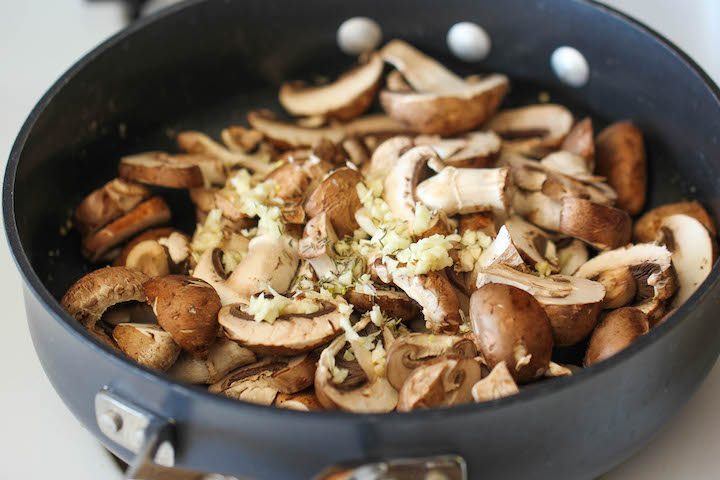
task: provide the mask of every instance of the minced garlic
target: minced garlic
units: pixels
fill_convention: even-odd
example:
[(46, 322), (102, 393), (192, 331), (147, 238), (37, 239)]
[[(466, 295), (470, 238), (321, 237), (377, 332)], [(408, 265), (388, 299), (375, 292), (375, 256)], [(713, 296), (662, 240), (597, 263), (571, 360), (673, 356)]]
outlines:
[(264, 293), (251, 297), (248, 305), (242, 309), (244, 312), (252, 316), (258, 322), (264, 321), (268, 323), (273, 324), (280, 315), (287, 314), (309, 314), (314, 313), (320, 310), (320, 304), (310, 299), (289, 298), (281, 295), (268, 286), (267, 288), (274, 295), (271, 297), (266, 297)]
[(548, 277), (552, 272), (552, 270), (550, 264), (546, 261), (542, 261), (537, 263), (536, 262), (535, 269), (539, 274), (542, 277)]
[(410, 245), (405, 249), (397, 253), (396, 257), (398, 261), (406, 264), (405, 267), (397, 268), (398, 272), (408, 275), (418, 275), (427, 273), (430, 271), (440, 270), (453, 265), (453, 261), (448, 252), (453, 248), (452, 243), (447, 240), (443, 235), (436, 234), (426, 238), (422, 239)]
[(430, 228), (433, 217), (430, 211), (425, 205), (420, 202), (416, 202), (415, 207), (415, 215), (413, 225), (413, 231), (415, 235), (419, 235), (425, 232)]

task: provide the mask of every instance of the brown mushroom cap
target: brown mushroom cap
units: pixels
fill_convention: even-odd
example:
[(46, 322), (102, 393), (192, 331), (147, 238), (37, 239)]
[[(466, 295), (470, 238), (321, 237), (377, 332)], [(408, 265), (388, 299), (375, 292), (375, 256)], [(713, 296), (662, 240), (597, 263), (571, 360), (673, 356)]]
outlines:
[(573, 116), (564, 106), (552, 104), (543, 104), (499, 111), (486, 126), (497, 134), (503, 139), (503, 147), (516, 152), (537, 157), (541, 157), (560, 146), (570, 131), (573, 123)]
[(144, 285), (148, 305), (152, 306), (159, 323), (183, 349), (202, 358), (206, 358), (208, 349), (214, 341), (218, 331), (218, 325), (217, 316), (221, 306), (220, 298), (213, 288), (206, 282), (197, 278), (181, 275), (167, 275), (150, 279)]
[(543, 376), (550, 360), (553, 346), (553, 336), (550, 321), (544, 309), (532, 295), (518, 288), (509, 285), (489, 284), (481, 287), (472, 294), (470, 301), (470, 313), (473, 332), (476, 336), (476, 343), (488, 367), (492, 369), (502, 361), (506, 361), (512, 376), (520, 383), (526, 383)]
[(408, 377), (416, 369), (432, 359), (451, 354), (471, 359), (477, 356), (477, 349), (472, 340), (456, 336), (427, 334), (423, 333), (411, 333), (395, 340), (387, 350), (386, 371), (387, 379), (395, 389), (400, 390)]
[(636, 215), (642, 211), (646, 196), (646, 157), (642, 133), (631, 122), (617, 122), (607, 127), (599, 133), (595, 140), (597, 173), (607, 178), (607, 182), (618, 193), (617, 207), (626, 211), (631, 215)]
[(649, 320), (647, 316), (636, 308), (624, 307), (607, 313), (601, 320), (590, 339), (584, 362), (585, 367), (609, 358), (627, 347), (642, 335), (649, 331)]
[(590, 117), (586, 117), (574, 125), (560, 146), (561, 150), (570, 152), (581, 157), (585, 160), (588, 171), (593, 173), (595, 165), (595, 148), (592, 121)]
[(332, 166), (329, 162), (316, 158), (312, 158), (309, 154), (305, 157), (300, 157), (290, 156), (290, 161), (274, 170), (267, 176), (267, 180), (274, 180), (278, 186), (276, 196), (286, 202), (297, 203), (301, 203), (314, 192), (327, 173), (331, 172)]
[(325, 212), (340, 238), (351, 234), (358, 226), (354, 214), (362, 206), (356, 190), (356, 185), (363, 180), (362, 174), (354, 169), (345, 167), (336, 170), (323, 180), (308, 199), (305, 205), (305, 213), (311, 218)]
[(367, 110), (374, 99), (380, 80), (383, 68), (383, 59), (376, 53), (371, 55), (367, 62), (359, 65), (342, 74), (336, 81), (326, 85), (309, 87), (297, 82), (284, 83), (280, 88), (279, 97), (280, 102), (287, 111), (298, 116), (311, 116), (320, 115), (326, 118), (336, 118), (342, 120), (349, 120), (361, 114)]
[(200, 187), (205, 185), (201, 168), (186, 157), (181, 155), (174, 156), (163, 152), (146, 152), (139, 154), (123, 157), (119, 164), (119, 175), (123, 178), (143, 183), (173, 188), (187, 188)]
[(113, 328), (113, 337), (123, 352), (138, 363), (149, 368), (165, 371), (173, 365), (181, 351), (179, 345), (175, 343), (170, 334), (157, 325), (151, 324), (122, 323)]
[(404, 383), (399, 393), (397, 410), (403, 412), (442, 406), (457, 405), (472, 402), (472, 388), (482, 377), (481, 365), (473, 359), (459, 356), (451, 355), (437, 358), (428, 361), (413, 371)]
[(87, 196), (77, 207), (74, 212), (74, 225), (80, 232), (84, 236), (91, 234), (112, 221), (131, 211), (140, 203), (150, 197), (151, 191), (145, 186), (118, 178), (107, 183)]
[(420, 306), (402, 291), (386, 290), (377, 289), (374, 295), (366, 293), (360, 292), (354, 289), (349, 289), (345, 296), (348, 302), (354, 306), (354, 310), (360, 312), (367, 312), (377, 305), (385, 315), (403, 320), (410, 320), (416, 317), (420, 312)]
[[(510, 396), (519, 393), (518, 387), (509, 370), (505, 361), (500, 361), (490, 372), (486, 377), (476, 383), (472, 388), (472, 395), (475, 402), (481, 402), (493, 400)], [(550, 366), (554, 363), (550, 361)]]
[(690, 216), (701, 222), (710, 233), (713, 238), (717, 237), (717, 232), (714, 221), (700, 203), (694, 201), (690, 202), (682, 202), (664, 205), (653, 209), (647, 212), (638, 219), (635, 223), (633, 231), (633, 238), (636, 243), (647, 243), (652, 242), (657, 238), (661, 223), (666, 217), (677, 214), (682, 214)]
[(431, 271), (426, 274), (411, 276), (396, 274), (391, 275), (393, 283), (421, 306), (427, 328), (436, 333), (455, 334), (461, 322), (459, 301), (457, 292), (443, 272)]
[(559, 232), (578, 238), (601, 250), (607, 250), (617, 248), (630, 242), (632, 224), (632, 220), (626, 211), (593, 202), (585, 199), (567, 197), (562, 200), (562, 206), (560, 215)]

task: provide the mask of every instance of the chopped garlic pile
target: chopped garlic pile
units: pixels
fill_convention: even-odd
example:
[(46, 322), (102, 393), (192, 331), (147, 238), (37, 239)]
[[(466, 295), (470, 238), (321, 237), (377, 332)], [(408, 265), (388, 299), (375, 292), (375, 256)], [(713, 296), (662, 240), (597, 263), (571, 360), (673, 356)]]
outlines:
[(314, 313), (320, 310), (321, 306), (318, 302), (305, 298), (301, 299), (285, 297), (278, 293), (269, 286), (268, 289), (273, 296), (266, 297), (264, 293), (251, 297), (248, 306), (243, 306), (242, 310), (259, 322), (264, 321), (268, 323), (273, 324), (278, 317), (284, 314), (309, 314)]
[[(236, 233), (233, 234), (224, 230), (222, 223), (222, 211), (219, 209), (213, 209), (208, 214), (204, 223), (198, 224), (190, 246), (191, 248), (191, 254), (196, 262), (205, 251), (216, 248), (220, 248), (223, 252), (222, 261), (226, 273), (232, 272), (243, 259), (247, 252), (247, 248), (238, 248), (238, 245), (232, 241), (232, 235), (240, 235)], [(256, 231), (245, 231), (242, 236), (249, 240), (255, 236)]]
[(284, 225), (281, 220), (282, 214), (280, 208), (282, 201), (275, 195), (279, 187), (274, 180), (267, 180), (253, 185), (257, 180), (245, 169), (238, 171), (229, 181), (234, 190), (231, 200), (239, 208), (240, 212), (250, 217), (259, 217), (258, 230), (266, 234), (278, 237), (284, 233)]

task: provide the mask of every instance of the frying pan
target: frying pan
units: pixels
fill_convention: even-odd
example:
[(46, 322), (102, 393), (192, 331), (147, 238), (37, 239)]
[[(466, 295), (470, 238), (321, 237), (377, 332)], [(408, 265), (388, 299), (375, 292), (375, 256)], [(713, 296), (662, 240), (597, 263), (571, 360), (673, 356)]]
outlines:
[[(333, 466), (367, 465), (355, 475), (385, 471), (412, 478), (428, 467), (447, 471), (449, 478), (593, 478), (635, 453), (687, 401), (713, 365), (719, 352), (720, 272), (716, 266), (700, 289), (666, 321), (617, 356), (572, 375), (527, 386), (519, 395), (491, 402), (403, 414), (359, 415), (336, 412), (301, 413), (252, 405), (217, 396), (142, 367), (98, 343), (59, 307), (58, 299), (72, 282), (93, 268), (81, 259), (78, 235), (60, 233), (74, 205), (90, 191), (115, 176), (119, 156), (148, 149), (173, 149), (173, 132), (194, 128), (217, 136), (221, 127), (242, 123), (247, 109), (271, 106), (277, 109), (276, 92), (281, 80), (335, 74), (352, 61), (336, 47), (335, 31), (344, 20), (358, 15), (373, 18), (381, 25), (385, 39), (403, 38), (462, 74), (497, 71), (510, 75), (513, 87), (505, 106), (533, 102), (542, 91), (580, 115), (591, 113), (597, 127), (618, 119), (631, 118), (645, 134), (650, 165), (650, 206), (688, 198), (699, 199), (716, 217), (720, 209), (720, 177), (714, 173), (720, 148), (720, 101), (718, 89), (687, 56), (648, 28), (598, 3), (576, 0), (435, 1), (423, 0), (322, 2), (197, 0), (185, 3), (138, 22), (98, 47), (69, 70), (40, 101), (19, 133), (8, 163), (3, 190), (4, 219), (10, 246), (24, 279), (27, 316), (37, 354), (56, 391), (80, 422), (117, 456), (131, 464), (131, 476), (161, 479), (168, 472), (214, 472), (254, 478), (310, 478)], [(451, 56), (444, 43), (447, 29), (460, 20), (482, 24), (492, 40), (492, 53), (480, 63), (464, 63)], [(561, 83), (548, 65), (551, 53), (561, 44), (576, 47), (590, 63), (590, 79), (584, 87), (572, 88)], [(185, 195), (165, 190), (178, 225), (191, 232), (193, 211)]]

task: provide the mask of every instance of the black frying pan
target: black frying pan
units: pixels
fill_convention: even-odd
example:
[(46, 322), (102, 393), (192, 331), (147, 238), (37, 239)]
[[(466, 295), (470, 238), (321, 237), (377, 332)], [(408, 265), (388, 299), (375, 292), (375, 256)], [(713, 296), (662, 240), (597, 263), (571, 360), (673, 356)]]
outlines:
[[(212, 395), (139, 366), (97, 343), (59, 307), (57, 299), (73, 281), (92, 268), (81, 260), (78, 236), (58, 234), (72, 207), (91, 190), (116, 175), (117, 159), (124, 154), (150, 149), (173, 149), (172, 133), (184, 129), (198, 129), (216, 136), (222, 126), (243, 122), (246, 109), (276, 105), (277, 85), (284, 79), (336, 73), (352, 61), (336, 48), (335, 31), (345, 19), (363, 14), (380, 22), (386, 39), (403, 38), (462, 74), (499, 70), (513, 78), (513, 89), (505, 105), (531, 102), (544, 90), (579, 114), (591, 112), (596, 124), (630, 117), (645, 134), (650, 165), (650, 205), (692, 198), (702, 201), (716, 216), (720, 209), (720, 178), (715, 171), (720, 152), (720, 101), (717, 88), (690, 59), (652, 31), (605, 7), (581, 0), (419, 1), (305, 2), (261, 0), (231, 1), (192, 1), (133, 25), (90, 53), (57, 82), (35, 108), (20, 133), (7, 165), (2, 206), (10, 246), (25, 280), (28, 319), (37, 353), (58, 394), (81, 422), (112, 451), (130, 463), (146, 465), (139, 476), (156, 479), (158, 468), (147, 468), (161, 444), (155, 461), (186, 470), (229, 473), (260, 478), (309, 478), (332, 464), (451, 454), (463, 457), (471, 478), (592, 478), (633, 454), (684, 404), (714, 364), (720, 348), (720, 332), (716, 325), (720, 304), (720, 272), (716, 267), (704, 285), (672, 317), (617, 356), (572, 376), (530, 385), (515, 397), (481, 404), (403, 414), (363, 415), (327, 412), (301, 413), (251, 405)], [(449, 55), (444, 38), (449, 26), (466, 19), (484, 25), (494, 43), (490, 56), (480, 64), (465, 64)], [(590, 82), (582, 88), (563, 87), (549, 67), (549, 54), (559, 45), (575, 45), (587, 58), (591, 68)], [(192, 229), (191, 207), (184, 195), (162, 192), (169, 197), (178, 225)]]

